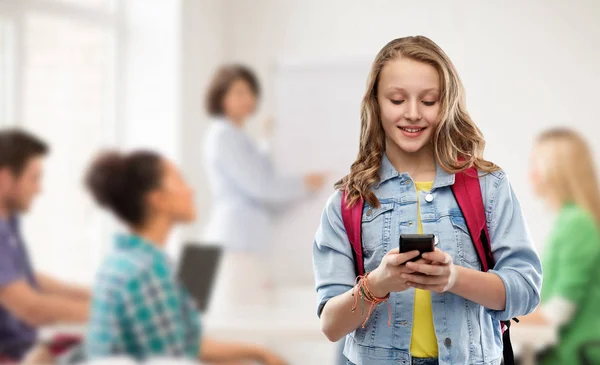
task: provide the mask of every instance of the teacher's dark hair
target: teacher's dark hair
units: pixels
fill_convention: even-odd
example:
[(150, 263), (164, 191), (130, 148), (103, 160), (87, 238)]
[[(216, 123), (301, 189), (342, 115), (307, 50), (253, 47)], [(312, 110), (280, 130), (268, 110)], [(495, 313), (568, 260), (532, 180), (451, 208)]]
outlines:
[(147, 216), (147, 208), (145, 202), (147, 194), (160, 186), (163, 176), (162, 156), (150, 151), (136, 151), (128, 154), (124, 154), (114, 151), (110, 151), (102, 154), (93, 161), (85, 177), (85, 184), (98, 204), (112, 212), (125, 223), (134, 226), (139, 226), (143, 224)]
[(220, 67), (215, 74), (208, 88), (206, 96), (205, 104), (207, 111), (210, 116), (221, 116), (224, 114), (223, 101), (227, 92), (234, 82), (238, 80), (244, 80), (249, 84), (256, 97), (260, 97), (260, 87), (256, 75), (248, 68), (242, 65), (233, 64), (235, 65), (225, 65)]

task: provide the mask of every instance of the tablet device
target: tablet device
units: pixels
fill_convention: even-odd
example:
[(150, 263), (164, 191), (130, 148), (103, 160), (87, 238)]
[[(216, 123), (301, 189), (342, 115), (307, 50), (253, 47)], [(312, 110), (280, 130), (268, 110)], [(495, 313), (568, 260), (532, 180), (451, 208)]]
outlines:
[(211, 245), (195, 243), (188, 243), (184, 246), (181, 258), (178, 273), (178, 278), (180, 282), (187, 290), (195, 300), (198, 308), (201, 312), (205, 312), (208, 308), (212, 291), (218, 270), (219, 264), (222, 254), (222, 248), (216, 245)]

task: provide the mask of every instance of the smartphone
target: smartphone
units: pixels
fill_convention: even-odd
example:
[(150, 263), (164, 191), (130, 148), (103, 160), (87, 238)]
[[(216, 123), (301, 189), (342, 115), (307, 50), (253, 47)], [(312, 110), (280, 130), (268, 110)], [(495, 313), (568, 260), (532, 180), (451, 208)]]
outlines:
[(419, 251), (420, 255), (410, 260), (411, 261), (416, 261), (420, 259), (422, 254), (428, 252), (433, 252), (435, 248), (435, 235), (431, 234), (401, 234), (399, 241), (399, 247), (400, 253), (404, 253), (412, 251)]

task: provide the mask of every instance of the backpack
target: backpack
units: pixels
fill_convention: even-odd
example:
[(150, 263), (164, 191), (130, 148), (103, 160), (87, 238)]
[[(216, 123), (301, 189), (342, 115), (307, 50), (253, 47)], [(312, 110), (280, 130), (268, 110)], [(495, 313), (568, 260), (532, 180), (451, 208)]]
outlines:
[[(466, 222), (471, 239), (474, 245), (480, 261), (482, 269), (485, 272), (494, 267), (495, 262), (492, 253), (483, 200), (477, 170), (473, 167), (455, 175), (455, 181), (452, 187), (452, 191)], [(349, 207), (346, 203), (346, 193), (342, 191), (342, 219), (352, 248), (357, 276), (365, 274), (364, 265), (361, 228), (364, 203), (362, 199)], [(505, 365), (515, 365), (514, 355), (510, 339), (510, 320), (501, 322), (503, 337), (503, 356)]]

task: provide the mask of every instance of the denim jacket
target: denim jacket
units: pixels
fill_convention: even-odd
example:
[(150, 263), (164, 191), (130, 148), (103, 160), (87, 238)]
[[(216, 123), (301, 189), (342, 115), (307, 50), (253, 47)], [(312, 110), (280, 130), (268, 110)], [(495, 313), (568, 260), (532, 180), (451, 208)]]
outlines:
[[(506, 305), (503, 311), (491, 310), (452, 293), (431, 293), (432, 307), (440, 364), (500, 364), (503, 349), (500, 321), (527, 314), (533, 311), (539, 303), (542, 277), (541, 263), (536, 253), (519, 203), (504, 172), (500, 171), (482, 175), (480, 181), (493, 254), (496, 264), (490, 272), (500, 277), (506, 289)], [(400, 234), (417, 233), (417, 193), (414, 182), (407, 173), (398, 173), (384, 154), (380, 171), (380, 181), (372, 187), (381, 204), (376, 208), (365, 203), (362, 219), (362, 230), (365, 270), (371, 271), (378, 267), (384, 255), (398, 244)], [(410, 345), (412, 330), (414, 299), (414, 288), (403, 292), (391, 294), (392, 324), (388, 326), (386, 305), (380, 305), (375, 309), (364, 329), (360, 327), (346, 336), (344, 355), (356, 365), (381, 364), (411, 364)], [(356, 279), (352, 252), (341, 217), (341, 192), (336, 191), (326, 204), (315, 239), (313, 250), (313, 263), (315, 275), (319, 315), (328, 300), (351, 289)], [(435, 234), (439, 241), (438, 248), (452, 256), (454, 264), (481, 271), (478, 256), (469, 235), (465, 220), (451, 190), (455, 177), (438, 166), (432, 191), (420, 193), (420, 211), (424, 233)]]

